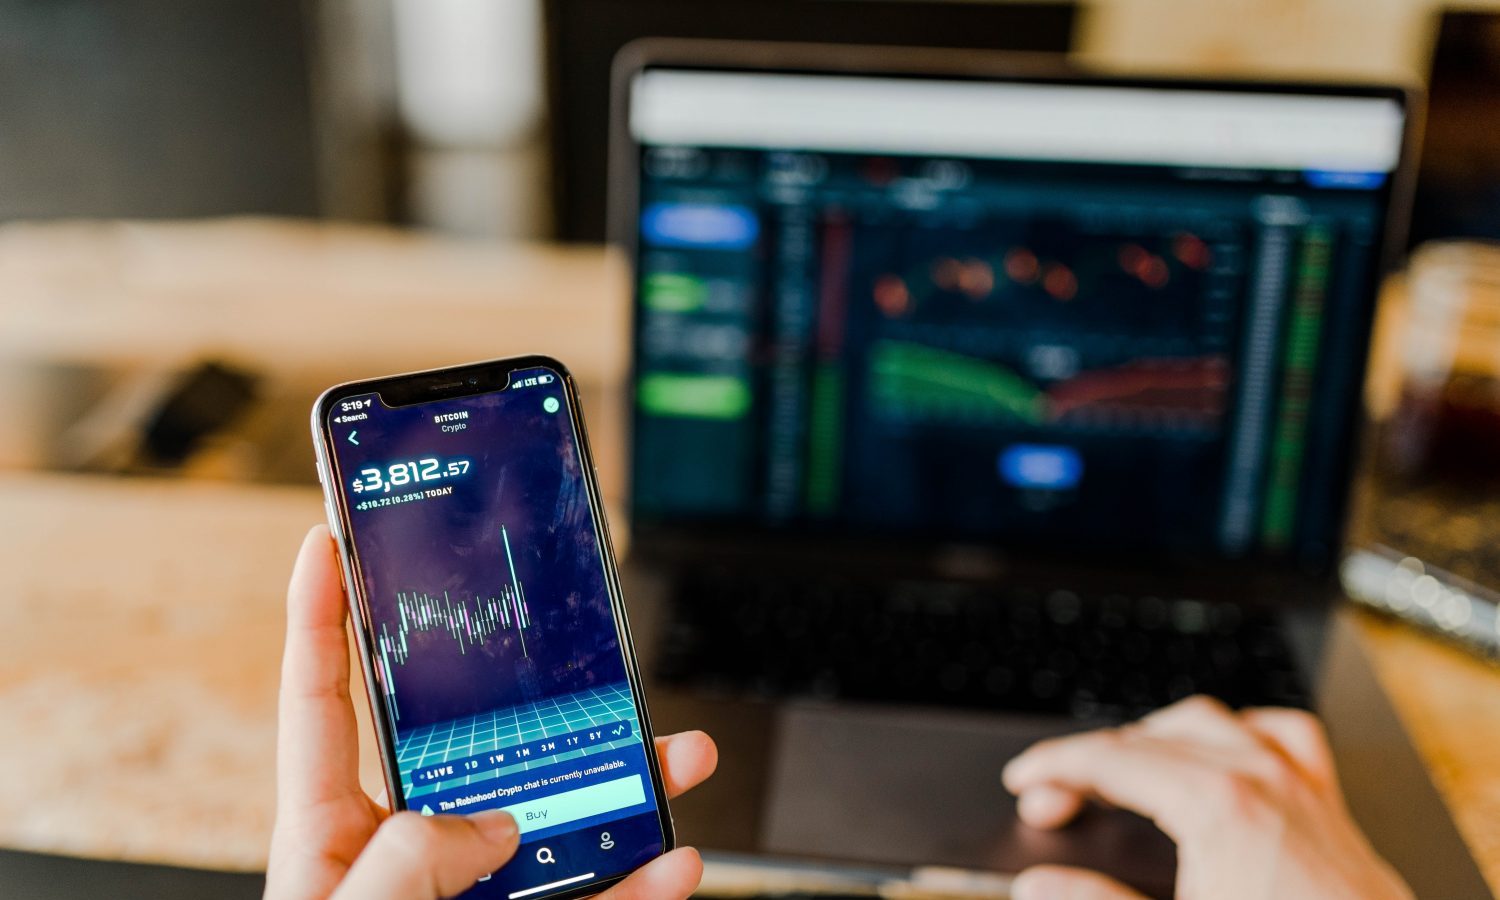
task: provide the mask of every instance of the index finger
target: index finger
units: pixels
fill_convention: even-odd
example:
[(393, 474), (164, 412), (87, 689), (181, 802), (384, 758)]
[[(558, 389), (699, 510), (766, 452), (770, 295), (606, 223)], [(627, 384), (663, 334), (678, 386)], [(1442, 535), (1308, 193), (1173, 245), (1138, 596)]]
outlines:
[(1305, 711), (1279, 708), (1251, 708), (1240, 713), (1240, 717), (1247, 727), (1285, 756), (1319, 787), (1341, 796), (1334, 758), (1323, 727), (1317, 718)]
[(1023, 752), (1006, 766), (1002, 776), (1006, 788), (1018, 795), (1032, 788), (1046, 786), (1097, 797), (1113, 805), (1130, 809), (1152, 819), (1174, 841), (1192, 832), (1203, 807), (1204, 792), (1213, 773), (1200, 756), (1184, 752), (1172, 742), (1156, 739), (1140, 732), (1109, 729), (1043, 741)]
[(655, 738), (655, 746), (668, 797), (675, 798), (696, 786), (708, 778), (716, 768), (718, 757), (717, 747), (712, 739), (703, 731), (691, 731)]
[(698, 851), (689, 847), (680, 847), (653, 860), (631, 874), (627, 878), (596, 897), (595, 900), (684, 900), (692, 895), (702, 881), (703, 863)]
[(362, 793), (358, 778), (358, 730), (349, 691), (350, 663), (345, 626), (348, 611), (339, 576), (337, 556), (328, 527), (320, 524), (311, 529), (303, 541), (288, 588), (286, 634), (279, 705), (278, 740), (278, 807), (287, 810)]

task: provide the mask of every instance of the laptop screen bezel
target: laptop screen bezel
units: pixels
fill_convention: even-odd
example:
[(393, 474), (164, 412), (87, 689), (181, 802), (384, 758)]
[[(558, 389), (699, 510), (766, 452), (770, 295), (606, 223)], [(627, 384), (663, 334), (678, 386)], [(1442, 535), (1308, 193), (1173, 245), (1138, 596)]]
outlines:
[[(1420, 108), (1415, 90), (1388, 84), (1248, 80), (1112, 73), (1088, 69), (1054, 58), (1020, 54), (918, 49), (651, 39), (627, 45), (614, 61), (611, 108), (609, 238), (626, 256), (630, 279), (631, 352), (627, 374), (626, 489), (633, 557), (662, 562), (753, 556), (760, 559), (847, 561), (852, 567), (876, 557), (895, 570), (942, 570), (956, 568), (981, 574), (1034, 565), (1087, 566), (1096, 570), (1170, 572), (1196, 580), (1202, 577), (1295, 583), (1326, 580), (1336, 568), (1348, 529), (1348, 514), (1359, 458), (1359, 436), (1365, 425), (1362, 397), (1379, 286), (1404, 252), (1406, 217), (1411, 203)], [(689, 71), (868, 77), (1383, 99), (1399, 104), (1405, 119), (1399, 157), (1385, 189), (1383, 237), (1370, 262), (1369, 283), (1374, 286), (1362, 304), (1359, 330), (1365, 335), (1345, 400), (1353, 409), (1336, 454), (1343, 462), (1332, 501), (1338, 534), (1317, 559), (1219, 558), (1203, 555), (1118, 553), (1091, 547), (1085, 554), (1029, 545), (1012, 547), (914, 535), (895, 537), (781, 530), (753, 522), (707, 525), (702, 522), (650, 523), (636, 517), (634, 504), (639, 338), (638, 222), (642, 147), (630, 129), (631, 87), (637, 75), (651, 69)]]

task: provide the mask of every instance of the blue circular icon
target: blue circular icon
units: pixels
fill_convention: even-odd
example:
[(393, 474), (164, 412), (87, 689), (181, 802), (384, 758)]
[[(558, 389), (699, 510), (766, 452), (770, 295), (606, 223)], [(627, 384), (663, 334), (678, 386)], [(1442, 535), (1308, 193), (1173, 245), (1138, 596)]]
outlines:
[(556, 413), (560, 408), (560, 402), (554, 397), (547, 397), (543, 402), (543, 408), (548, 413)]

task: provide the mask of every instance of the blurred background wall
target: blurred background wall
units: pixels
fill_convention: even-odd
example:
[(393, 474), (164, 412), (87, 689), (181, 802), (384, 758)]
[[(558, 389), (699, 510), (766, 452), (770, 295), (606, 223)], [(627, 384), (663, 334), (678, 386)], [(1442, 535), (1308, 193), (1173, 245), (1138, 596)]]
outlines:
[[(317, 379), (304, 370), (330, 351), (287, 357), (263, 306), (251, 304), (234, 317), (211, 318), (195, 273), (150, 242), (197, 244), (202, 273), (225, 272), (231, 247), (250, 259), (248, 231), (134, 231), (101, 225), (29, 241), (36, 221), (192, 220), (249, 215), (408, 226), (414, 231), (471, 237), (496, 250), (515, 240), (596, 243), (605, 235), (608, 68), (617, 48), (641, 35), (901, 44), (1050, 53), (1113, 69), (1431, 82), (1433, 97), (1413, 238), (1500, 236), (1500, 0), (1454, 5), (1432, 0), (486, 0), (0, 0), (0, 232), (0, 269), (12, 294), (0, 308), (0, 405), (26, 426), (0, 434), (0, 466), (129, 470), (104, 435), (123, 433), (120, 421), (94, 422), (89, 410), (173, 408), (162, 396), (211, 397), (216, 408), (299, 409)], [(252, 440), (259, 461), (217, 467), (264, 480), (304, 480), (309, 472), (298, 420), (282, 415)], [(286, 271), (278, 293), (310, 298), (298, 315), (341, 308), (315, 273)], [(217, 413), (191, 427), (209, 432), (222, 426)], [(532, 301), (544, 305), (550, 293), (541, 278)], [(430, 284), (433, 276), (408, 274), (411, 285)], [(249, 372), (262, 377), (252, 404)]]
[[(65, 217), (174, 217), (242, 213), (309, 215), (410, 224), (463, 234), (596, 240), (602, 235), (602, 83), (612, 48), (634, 33), (880, 42), (893, 32), (908, 43), (1027, 49), (1070, 49), (1080, 59), (1114, 67), (1195, 72), (1265, 73), (1420, 80), (1427, 74), (1440, 9), (1500, 10), (1500, 0), (1477, 0), (1454, 7), (1435, 0), (1091, 0), (1078, 4), (992, 0), (715, 0), (167, 0), (0, 0), (0, 219)], [(903, 7), (942, 7), (915, 17)]]
[(318, 211), (309, 60), (314, 52), (299, 0), (269, 0), (255, 4), (182, 0), (5, 0), (0, 3), (0, 218), (151, 215), (195, 216), (240, 211), (306, 215)]

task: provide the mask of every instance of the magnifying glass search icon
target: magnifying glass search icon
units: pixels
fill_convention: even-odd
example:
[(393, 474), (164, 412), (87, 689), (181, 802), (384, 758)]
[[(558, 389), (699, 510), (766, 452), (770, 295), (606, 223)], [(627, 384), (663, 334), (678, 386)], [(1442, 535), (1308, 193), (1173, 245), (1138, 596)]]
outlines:
[(555, 863), (555, 858), (552, 851), (546, 847), (537, 849), (536, 856), (537, 861), (542, 864), (551, 864)]

